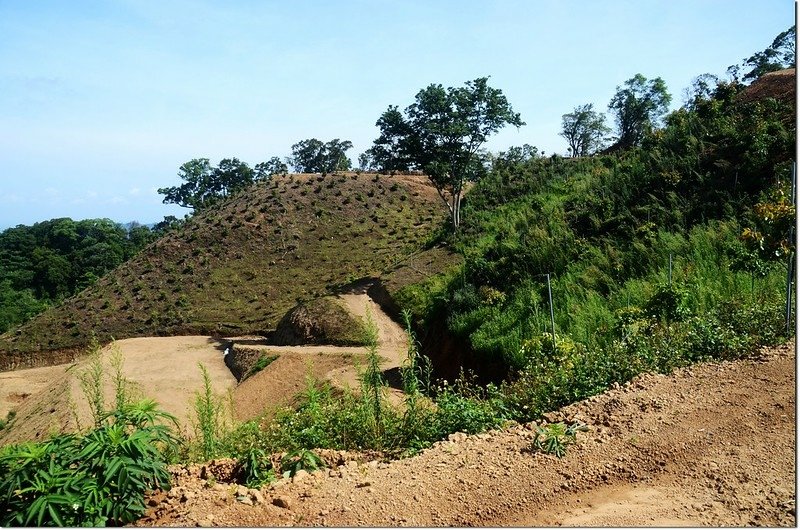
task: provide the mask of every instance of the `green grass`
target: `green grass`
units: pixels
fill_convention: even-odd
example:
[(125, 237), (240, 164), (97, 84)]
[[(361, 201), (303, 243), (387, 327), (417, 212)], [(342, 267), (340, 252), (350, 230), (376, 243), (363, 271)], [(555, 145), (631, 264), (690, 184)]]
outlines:
[(260, 355), (252, 367), (243, 378), (242, 380), (249, 378), (263, 370), (267, 367), (273, 362), (280, 357), (277, 355)]

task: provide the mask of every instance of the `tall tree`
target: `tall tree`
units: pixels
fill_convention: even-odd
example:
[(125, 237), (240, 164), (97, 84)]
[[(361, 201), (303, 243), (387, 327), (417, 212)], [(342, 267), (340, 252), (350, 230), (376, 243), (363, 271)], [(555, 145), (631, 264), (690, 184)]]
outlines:
[(199, 158), (184, 163), (179, 169), (178, 175), (185, 183), (179, 186), (158, 189), (157, 192), (165, 196), (163, 200), (165, 204), (171, 203), (198, 211), (204, 209), (235, 192), (252, 184), (254, 180), (254, 172), (248, 165), (236, 158), (222, 159), (217, 167), (211, 166), (208, 158)]
[(257, 163), (254, 169), (255, 180), (261, 181), (269, 179), (270, 176), (284, 174), (288, 172), (288, 167), (278, 156), (273, 156), (266, 162)]
[(608, 107), (615, 117), (618, 135), (617, 146), (623, 148), (628, 148), (639, 145), (647, 133), (657, 126), (663, 115), (667, 112), (671, 97), (667, 91), (665, 82), (659, 77), (648, 81), (643, 75), (637, 74), (632, 78), (626, 81), (623, 87), (618, 87)]
[(475, 179), (485, 171), (483, 158), (479, 152), (488, 137), (506, 125), (524, 126), (519, 114), (514, 112), (501, 90), (489, 87), (487, 77), (466, 82), (465, 87), (445, 88), (440, 84), (432, 84), (418, 92), (413, 103), (402, 114), (396, 106), (390, 106), (376, 123), (382, 133), (374, 143), (375, 154), (385, 168), (419, 169), (425, 172), (449, 210), (452, 226), (457, 231), (461, 220), (461, 201), (465, 183)]
[(559, 134), (567, 140), (573, 157), (590, 155), (603, 147), (607, 136), (610, 130), (605, 124), (605, 116), (593, 110), (593, 104), (587, 104), (576, 107), (572, 112), (562, 116), (562, 132)]
[(296, 171), (303, 173), (327, 173), (335, 171), (345, 171), (351, 168), (351, 163), (346, 153), (352, 146), (352, 141), (335, 139), (325, 143), (315, 138), (299, 141), (292, 146), (292, 156), (286, 160), (293, 166)]
[(795, 67), (796, 63), (796, 25), (790, 26), (790, 28), (776, 36), (771, 45), (764, 50), (756, 53), (749, 58), (745, 59), (743, 63), (745, 67), (751, 69), (743, 77), (744, 81), (754, 80), (769, 72), (780, 70), (786, 68)]

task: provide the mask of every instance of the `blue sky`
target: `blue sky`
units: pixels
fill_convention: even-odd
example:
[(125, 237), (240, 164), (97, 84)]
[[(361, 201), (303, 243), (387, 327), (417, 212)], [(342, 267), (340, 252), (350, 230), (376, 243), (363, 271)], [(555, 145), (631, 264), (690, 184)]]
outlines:
[(119, 221), (154, 222), (169, 214), (182, 215), (189, 210), (163, 204), (154, 189), (178, 184), (177, 167), (193, 158), (237, 157), (253, 165), (272, 156), (289, 156), (291, 145), (304, 138), (352, 140), (351, 159), (370, 146), (378, 132), (374, 122), (391, 103), (405, 109), (418, 90), (434, 82), (453, 87), (479, 77), (491, 75), (490, 85), (501, 89), (528, 125), (502, 131), (487, 144), (491, 151), (528, 143), (550, 152), (566, 153), (566, 142), (558, 136), (562, 115), (587, 102), (604, 111), (617, 86), (637, 73), (665, 79), (676, 109), (694, 76), (707, 72), (723, 75), (727, 67), (767, 47), (775, 36), (795, 22), (792, 0), (554, 0), (496, 1), (392, 0), (90, 1), (0, 0), (0, 228), (66, 216), (76, 219), (106, 217)]

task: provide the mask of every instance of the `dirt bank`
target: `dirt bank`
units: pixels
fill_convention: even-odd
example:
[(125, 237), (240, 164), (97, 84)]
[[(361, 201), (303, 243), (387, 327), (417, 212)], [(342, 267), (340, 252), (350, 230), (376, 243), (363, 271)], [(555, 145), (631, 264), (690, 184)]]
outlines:
[(201, 480), (199, 468), (178, 471), (172, 493), (154, 495), (151, 509), (138, 525), (191, 526), (319, 526), (563, 526), (795, 526), (795, 354), (793, 344), (762, 352), (760, 359), (699, 365), (666, 376), (642, 375), (631, 383), (552, 414), (550, 420), (581, 420), (590, 425), (563, 459), (530, 451), (534, 426), (524, 425), (476, 436), (458, 434), (411, 459), (389, 463), (374, 461), (360, 463), (345, 454), (341, 466), (304, 477), (295, 483), (282, 482), (258, 491), (237, 491), (237, 485)]

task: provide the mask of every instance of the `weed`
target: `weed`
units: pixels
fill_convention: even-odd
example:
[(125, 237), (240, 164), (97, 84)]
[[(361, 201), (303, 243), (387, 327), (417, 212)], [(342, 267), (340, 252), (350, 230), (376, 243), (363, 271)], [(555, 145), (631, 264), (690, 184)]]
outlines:
[(245, 485), (251, 488), (259, 488), (265, 484), (269, 484), (277, 478), (268, 454), (262, 449), (255, 447), (251, 447), (238, 459), (240, 471)]
[(367, 348), (367, 367), (362, 377), (362, 394), (372, 407), (374, 435), (376, 440), (380, 440), (384, 434), (383, 430), (382, 413), (383, 390), (385, 385), (380, 368), (380, 360), (378, 354), (378, 329), (370, 310), (366, 311), (366, 323), (364, 327), (364, 342)]
[(105, 411), (105, 400), (103, 390), (103, 381), (104, 377), (101, 353), (101, 348), (95, 336), (92, 335), (89, 349), (89, 353), (91, 360), (85, 370), (78, 374), (81, 388), (89, 404), (95, 426), (99, 428)]
[(294, 477), (298, 471), (303, 470), (311, 472), (324, 467), (324, 461), (312, 451), (305, 449), (296, 449), (283, 456), (280, 463), (284, 478)]
[(220, 440), (224, 433), (224, 420), (223, 416), (224, 408), (223, 400), (214, 393), (211, 384), (211, 379), (207, 369), (202, 363), (198, 363), (203, 379), (203, 390), (195, 395), (194, 410), (196, 417), (194, 424), (195, 434), (199, 441), (200, 458), (204, 460), (210, 460), (218, 455)]
[(573, 444), (576, 440), (577, 432), (582, 431), (583, 432), (588, 431), (588, 426), (580, 422), (576, 422), (568, 426), (562, 422), (546, 425), (536, 427), (536, 434), (532, 444), (532, 449), (554, 455), (561, 459), (566, 454), (567, 446)]

